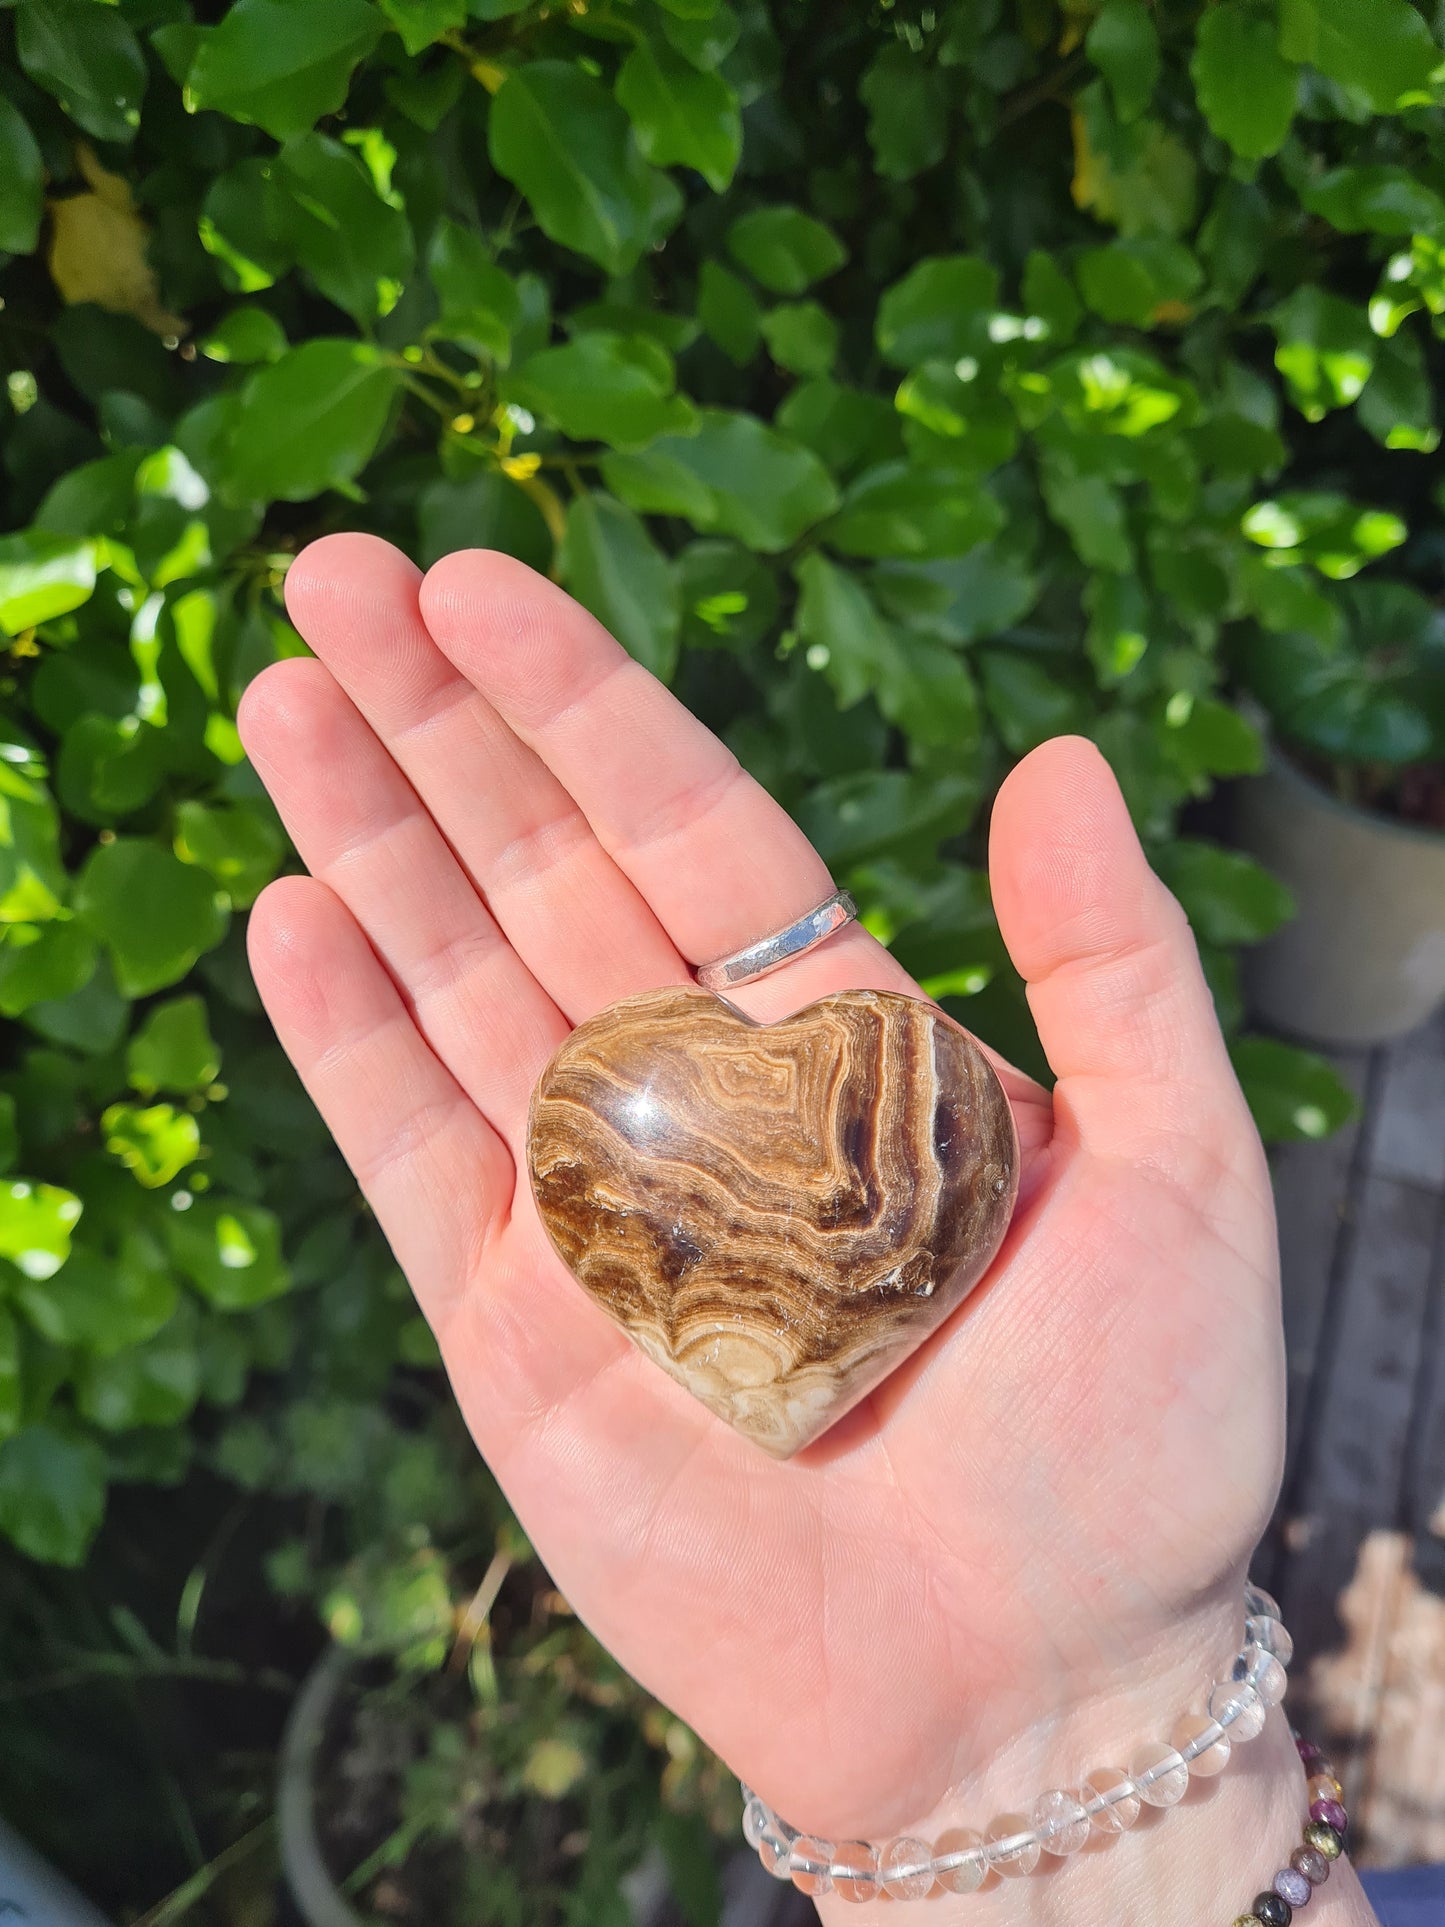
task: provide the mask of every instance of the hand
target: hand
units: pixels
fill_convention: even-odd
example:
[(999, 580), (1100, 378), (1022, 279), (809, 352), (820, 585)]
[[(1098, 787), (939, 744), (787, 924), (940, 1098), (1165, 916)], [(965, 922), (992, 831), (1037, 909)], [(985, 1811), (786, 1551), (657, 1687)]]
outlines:
[[(511, 559), (482, 551), (450, 555), (425, 576), (378, 539), (336, 535), (305, 551), (286, 582), (289, 611), (320, 659), (281, 661), (251, 685), (240, 713), (244, 740), (312, 875), (273, 883), (250, 918), (253, 970), (279, 1035), (371, 1202), (433, 1328), (473, 1434), (562, 1591), (611, 1651), (793, 1822), (839, 1838), (915, 1826), (952, 1784), (988, 1766), (1017, 1734), (1071, 1722), (1119, 1742), (1157, 1736), (1235, 1649), (1243, 1569), (1274, 1501), (1282, 1453), (1283, 1365), (1270, 1182), (1181, 910), (1149, 870), (1110, 771), (1085, 741), (1050, 742), (1013, 770), (994, 804), (990, 864), (997, 915), (1058, 1081), (1052, 1095), (1003, 1066), (1024, 1152), (1021, 1205), (993, 1271), (930, 1341), (832, 1432), (788, 1464), (765, 1459), (645, 1360), (569, 1278), (540, 1227), (525, 1174), (525, 1118), (532, 1083), (570, 1027), (617, 997), (690, 978), (689, 962), (725, 953), (802, 913), (833, 886), (803, 834), (712, 735), (560, 590)], [(857, 926), (735, 999), (765, 1019), (847, 986), (917, 990), (884, 948)]]

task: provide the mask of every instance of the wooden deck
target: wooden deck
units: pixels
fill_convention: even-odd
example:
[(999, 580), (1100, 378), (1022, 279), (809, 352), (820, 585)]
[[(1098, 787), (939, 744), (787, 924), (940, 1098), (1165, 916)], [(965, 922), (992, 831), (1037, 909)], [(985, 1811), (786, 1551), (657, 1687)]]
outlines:
[(1290, 1447), (1283, 1502), (1254, 1572), (1277, 1594), (1298, 1646), (1289, 1701), (1296, 1726), (1325, 1745), (1344, 1775), (1357, 1859), (1381, 1866), (1445, 1860), (1445, 1017), (1391, 1047), (1336, 1055), (1334, 1062), (1361, 1097), (1355, 1124), (1326, 1143), (1287, 1147), (1275, 1161), (1289, 1361)]

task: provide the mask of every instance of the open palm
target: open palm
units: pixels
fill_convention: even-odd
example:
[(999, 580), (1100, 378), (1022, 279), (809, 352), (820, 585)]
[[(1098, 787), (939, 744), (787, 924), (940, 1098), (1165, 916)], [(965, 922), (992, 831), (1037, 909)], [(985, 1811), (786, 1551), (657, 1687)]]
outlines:
[[(1280, 1455), (1281, 1360), (1273, 1225), (1264, 1159), (1228, 1063), (1183, 914), (1149, 871), (1110, 773), (1091, 746), (1068, 738), (1043, 746), (1012, 772), (994, 807), (990, 869), (998, 917), (1058, 1081), (1051, 1096), (1003, 1066), (1024, 1152), (1020, 1210), (989, 1277), (920, 1351), (818, 1443), (786, 1464), (765, 1458), (645, 1360), (567, 1275), (540, 1226), (524, 1171), (530, 1088), (568, 1028), (622, 995), (690, 979), (690, 967), (793, 920), (833, 887), (802, 833), (709, 732), (557, 588), (509, 558), (478, 551), (447, 557), (426, 576), (377, 539), (337, 535), (307, 550), (287, 579), (289, 610), (319, 658), (272, 666), (245, 697), (243, 737), (312, 875), (273, 883), (251, 916), (252, 964), (278, 1033), (357, 1175), (434, 1328), (472, 1433), (562, 1590), (614, 1654), (794, 1821), (836, 1836), (910, 1825), (1009, 1736), (1065, 1706), (1112, 1700), (1138, 1669), (1193, 1684), (1210, 1651), (1227, 1653), (1244, 1562), (1270, 1508)], [(882, 946), (856, 926), (734, 1000), (765, 1020), (844, 987), (916, 988)]]

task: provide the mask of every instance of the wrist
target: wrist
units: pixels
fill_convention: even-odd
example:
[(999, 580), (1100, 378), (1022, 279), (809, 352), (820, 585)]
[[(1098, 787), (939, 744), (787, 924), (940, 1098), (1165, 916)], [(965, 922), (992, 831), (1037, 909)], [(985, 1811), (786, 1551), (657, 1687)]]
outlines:
[[(927, 1919), (938, 1927), (963, 1919), (1087, 1927), (1096, 1915), (1101, 1923), (1197, 1921), (1204, 1927), (1213, 1912), (1229, 1927), (1299, 1849), (1307, 1813), (1306, 1778), (1282, 1712), (1233, 1723), (1234, 1738), (1222, 1747), (1209, 1743), (1221, 1730), (1200, 1719), (1213, 1679), (1229, 1679), (1243, 1624), (1238, 1595), (1205, 1601), (1127, 1655), (1105, 1655), (1050, 1682), (1046, 1666), (1033, 1667), (1027, 1692), (1056, 1710), (1034, 1718), (1021, 1683), (1016, 1709), (989, 1702), (990, 1723), (997, 1731), (1007, 1710), (1019, 1715), (985, 1765), (963, 1773), (927, 1811), (892, 1827), (894, 1866), (926, 1865), (932, 1856), (945, 1879), (930, 1893)], [(1033, 1804), (1049, 1787), (1066, 1790), (1053, 1803), (1055, 1827), (1062, 1802), (1091, 1778), (1100, 1786), (1146, 1769), (1151, 1745), (1168, 1760), (1170, 1746), (1184, 1747), (1186, 1759), (1204, 1752), (1186, 1781), (1164, 1768), (1171, 1789), (1186, 1783), (1184, 1798), (1173, 1808), (1130, 1800), (1127, 1838), (1092, 1829), (1057, 1854), (1039, 1851)], [(819, 1849), (839, 1867), (860, 1862), (846, 1847), (861, 1835), (884, 1847), (887, 1835), (855, 1823), (831, 1832), (837, 1848), (804, 1838), (801, 1885), (815, 1895), (822, 1922), (899, 1927), (896, 1897), (865, 1898), (843, 1884), (822, 1894), (806, 1875), (809, 1851)], [(1350, 1927), (1374, 1919), (1346, 1862), (1338, 1861), (1308, 1910), (1310, 1927)], [(1027, 1873), (1009, 1879), (994, 1872), (979, 1894), (970, 1890), (982, 1874), (976, 1854), (967, 1870), (945, 1859), (989, 1832), (1026, 1837)], [(865, 1763), (847, 1776), (847, 1811), (860, 1819), (871, 1796)], [(1277, 1665), (1266, 1698), (1284, 1689)], [(810, 1817), (784, 1813), (796, 1825)]]
[[(1236, 1749), (1226, 1769), (1216, 1778), (1193, 1781), (1183, 1801), (1169, 1810), (1145, 1808), (1136, 1826), (1119, 1837), (1097, 1836), (1068, 1859), (1045, 1859), (1034, 1873), (1006, 1881), (991, 1880), (979, 1893), (957, 1896), (934, 1890), (919, 1927), (953, 1927), (954, 1922), (993, 1927), (1171, 1927), (1176, 1923), (1231, 1927), (1299, 1846), (1307, 1811), (1306, 1780), (1283, 1711), (1274, 1709), (1257, 1739)], [(1375, 1920), (1348, 1860), (1341, 1857), (1296, 1922), (1296, 1927), (1364, 1927)], [(897, 1902), (882, 1895), (860, 1906), (832, 1894), (815, 1901), (823, 1927), (907, 1927)], [(958, 1802), (951, 1800), (919, 1825), (924, 1838), (946, 1833), (955, 1822)], [(1032, 1762), (1050, 1783), (1045, 1753), (1039, 1752)], [(986, 1783), (995, 1780), (991, 1770), (977, 1788), (988, 1806)], [(970, 1799), (967, 1812), (976, 1816), (982, 1809)]]

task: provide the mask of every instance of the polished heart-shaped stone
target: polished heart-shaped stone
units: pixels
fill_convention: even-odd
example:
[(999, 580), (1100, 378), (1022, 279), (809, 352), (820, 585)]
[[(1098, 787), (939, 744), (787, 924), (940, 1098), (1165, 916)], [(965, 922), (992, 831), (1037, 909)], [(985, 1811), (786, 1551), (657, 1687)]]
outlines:
[(765, 1026), (705, 990), (669, 987), (620, 1001), (576, 1028), (551, 1060), (532, 1095), (528, 1155), (533, 1190), (549, 1237), (577, 1280), (648, 1356), (728, 1423), (780, 1459), (819, 1436), (937, 1327), (985, 1272), (1003, 1239), (1017, 1194), (1018, 1150), (1011, 1110), (994, 1071), (973, 1041), (933, 1004), (876, 990), (845, 991)]

